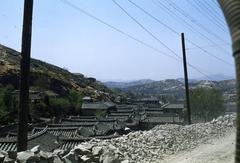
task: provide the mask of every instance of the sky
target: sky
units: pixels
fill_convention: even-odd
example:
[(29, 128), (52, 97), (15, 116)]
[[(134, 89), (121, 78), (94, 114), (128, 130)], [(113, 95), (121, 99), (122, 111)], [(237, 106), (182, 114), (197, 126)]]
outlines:
[[(95, 78), (102, 81), (117, 81), (147, 79), (160, 80), (174, 78), (180, 78), (184, 76), (183, 72), (182, 57), (181, 33), (185, 34), (186, 53), (188, 62), (189, 78), (197, 78), (214, 74), (221, 74), (229, 76), (235, 76), (234, 64), (232, 55), (230, 35), (222, 13), (215, 0), (130, 0), (134, 3), (142, 8), (153, 16), (151, 17), (135, 6), (129, 0), (114, 0), (121, 6), (147, 30), (145, 30), (133, 20), (111, 0), (34, 0), (32, 35), (32, 46), (31, 55), (32, 57), (67, 69), (71, 72), (84, 74), (86, 76)], [(10, 47), (19, 51), (21, 50), (21, 41), (23, 10), (24, 0), (0, 0), (0, 44)], [(80, 12), (79, 7), (115, 28), (120, 30), (152, 47), (152, 49), (135, 40), (130, 38), (102, 23)], [(73, 7), (65, 2), (69, 2), (75, 7)]]

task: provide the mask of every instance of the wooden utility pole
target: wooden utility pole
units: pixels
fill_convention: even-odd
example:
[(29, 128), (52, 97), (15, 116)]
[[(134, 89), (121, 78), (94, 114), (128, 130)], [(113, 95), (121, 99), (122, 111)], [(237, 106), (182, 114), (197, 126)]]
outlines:
[(17, 147), (17, 151), (22, 151), (27, 150), (27, 141), (28, 125), (29, 105), (29, 85), (30, 67), (30, 63), (31, 43), (32, 21), (33, 4), (33, 0), (25, 0), (24, 3), (24, 10), (23, 23), (22, 38), (21, 59), (20, 81), (20, 94), (19, 98), (20, 104), (19, 102), (18, 121), (18, 128)]
[(189, 88), (188, 77), (187, 66), (186, 55), (185, 44), (184, 33), (181, 33), (182, 47), (183, 59), (184, 73), (185, 85), (186, 101), (187, 112), (188, 124), (191, 124), (191, 111), (190, 107), (189, 94)]

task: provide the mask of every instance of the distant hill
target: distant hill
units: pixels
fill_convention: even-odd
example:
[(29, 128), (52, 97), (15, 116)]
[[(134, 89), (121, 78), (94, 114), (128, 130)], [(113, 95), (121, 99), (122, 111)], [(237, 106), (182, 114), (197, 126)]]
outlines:
[[(157, 81), (154, 82), (138, 85), (121, 88), (120, 89), (125, 92), (130, 92), (136, 96), (164, 96), (173, 96), (178, 99), (182, 99), (185, 95), (185, 86), (183, 82), (181, 80), (177, 79), (169, 79), (165, 80)], [(190, 88), (199, 88), (201, 87), (206, 88), (213, 87), (220, 90), (222, 92), (226, 94), (235, 94), (236, 92), (236, 81), (234, 80), (213, 81), (202, 80), (200, 81), (193, 80), (193, 81), (189, 83)]]
[[(191, 83), (195, 83), (199, 81), (200, 80), (194, 79), (188, 79), (188, 82)], [(177, 80), (183, 83), (185, 82), (184, 78), (178, 78), (175, 80)]]
[[(215, 74), (207, 76), (213, 81), (217, 81), (230, 80), (235, 79), (235, 77), (222, 74)], [(210, 80), (205, 77), (201, 77), (196, 79), (197, 80)]]
[[(83, 75), (79, 73), (74, 74), (65, 69), (61, 68), (45, 62), (35, 59), (31, 59), (31, 66), (30, 70), (31, 72), (30, 83), (31, 89), (34, 89), (46, 91), (50, 91), (59, 95), (63, 96), (71, 90), (75, 90), (84, 96), (90, 96), (95, 99), (111, 99), (111, 91), (105, 86), (101, 83), (97, 81), (93, 78), (88, 78)], [(19, 87), (20, 62), (20, 53), (12, 49), (2, 45), (0, 45), (0, 84), (5, 85), (12, 84), (17, 90)]]
[(141, 79), (143, 80), (139, 80), (128, 82), (115, 82), (111, 81), (102, 83), (109, 88), (124, 88), (134, 86), (143, 85), (141, 84), (146, 84), (154, 82), (154, 80), (148, 79)]

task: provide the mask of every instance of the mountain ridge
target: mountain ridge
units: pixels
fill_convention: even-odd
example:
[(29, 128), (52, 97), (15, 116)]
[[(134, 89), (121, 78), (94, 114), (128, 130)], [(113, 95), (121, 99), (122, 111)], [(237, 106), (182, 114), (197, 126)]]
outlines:
[[(30, 71), (30, 88), (33, 89), (45, 90), (49, 90), (53, 92), (62, 96), (72, 90), (76, 91), (84, 96), (90, 96), (94, 99), (102, 100), (103, 99), (107, 100), (111, 99), (111, 90), (98, 81), (94, 78), (90, 77), (86, 77), (79, 73), (72, 73), (67, 70), (54, 65), (37, 59), (31, 58)], [(12, 84), (16, 90), (19, 88), (20, 66), (20, 61), (21, 57), (20, 53), (15, 50), (0, 44), (0, 84), (5, 85)]]

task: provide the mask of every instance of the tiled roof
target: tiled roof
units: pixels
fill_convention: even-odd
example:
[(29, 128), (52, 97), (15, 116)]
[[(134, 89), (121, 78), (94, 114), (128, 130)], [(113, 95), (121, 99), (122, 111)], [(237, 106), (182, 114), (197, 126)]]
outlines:
[(111, 107), (115, 106), (115, 104), (111, 102), (94, 102), (92, 103), (83, 103), (82, 105), (82, 109), (109, 109)]
[(184, 104), (169, 104), (164, 107), (166, 109), (183, 109), (184, 108)]
[[(28, 137), (28, 149), (30, 149), (40, 144), (41, 145), (41, 149), (45, 151), (51, 151), (56, 148), (60, 146), (61, 144), (61, 143), (56, 141), (57, 139), (57, 137), (52, 134), (48, 133), (47, 132), (47, 128), (45, 128), (41, 131), (37, 132), (32, 135)], [(16, 151), (16, 141), (17, 143), (16, 137), (11, 137), (13, 138), (1, 138), (0, 141), (0, 150), (9, 151)]]

